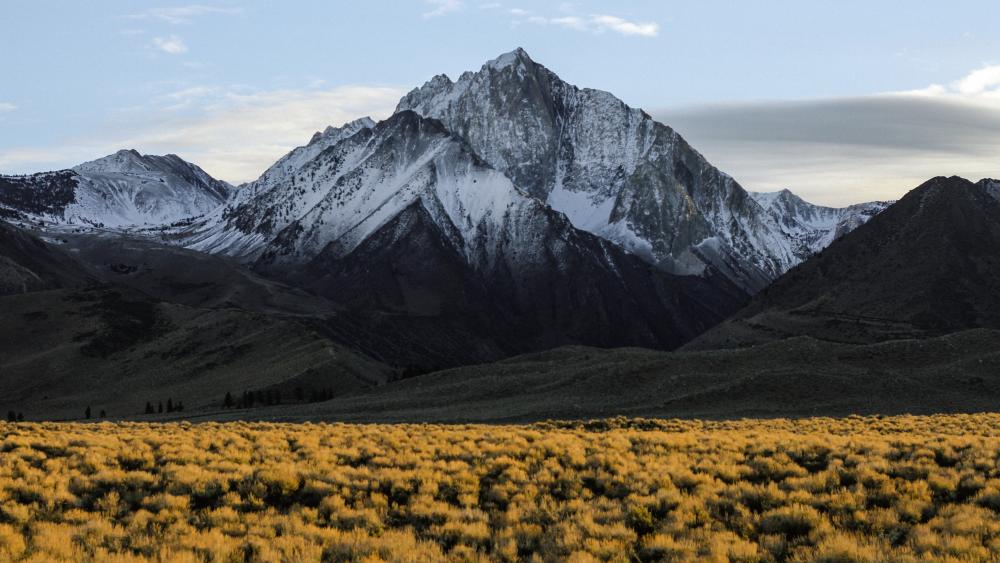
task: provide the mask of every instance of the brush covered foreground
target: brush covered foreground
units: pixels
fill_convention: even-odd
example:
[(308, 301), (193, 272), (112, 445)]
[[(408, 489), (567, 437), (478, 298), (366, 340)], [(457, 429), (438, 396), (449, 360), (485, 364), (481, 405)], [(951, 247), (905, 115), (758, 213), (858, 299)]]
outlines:
[(719, 421), (614, 419), (588, 422), (554, 422), (520, 426), (287, 424), (254, 423), (100, 424), (17, 423), (0, 425), (0, 559), (35, 561), (518, 561), (964, 561), (996, 558), (1000, 552), (1000, 414), (917, 417), (868, 417)]

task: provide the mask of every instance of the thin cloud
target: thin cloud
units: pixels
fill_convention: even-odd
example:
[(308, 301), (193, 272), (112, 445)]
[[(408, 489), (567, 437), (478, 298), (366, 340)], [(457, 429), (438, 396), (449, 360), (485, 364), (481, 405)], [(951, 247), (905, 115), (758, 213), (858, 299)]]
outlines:
[(425, 0), (425, 3), (433, 7), (433, 9), (422, 14), (422, 17), (426, 19), (443, 16), (456, 11), (462, 8), (464, 4), (461, 0)]
[[(654, 37), (658, 35), (660, 27), (656, 22), (646, 22), (632, 21), (616, 16), (604, 14), (593, 14), (588, 16), (574, 15), (573, 14), (553, 17), (538, 14), (522, 8), (512, 8), (507, 11), (512, 18), (515, 25), (523, 23), (541, 25), (551, 25), (571, 30), (598, 33), (605, 33), (610, 32), (628, 36)], [(570, 4), (563, 4), (559, 11), (572, 12), (574, 7)]]
[(173, 55), (182, 54), (188, 51), (188, 48), (181, 38), (175, 35), (171, 35), (166, 37), (157, 37), (153, 38), (152, 43), (155, 48), (165, 53)]
[(657, 119), (673, 127), (717, 166), (735, 177), (745, 188), (764, 192), (787, 188), (817, 203), (841, 205), (876, 199), (895, 199), (927, 179), (939, 175), (960, 175), (972, 179), (1000, 176), (1000, 105), (950, 96), (918, 96), (898, 93), (851, 98), (838, 98), (804, 101), (756, 102), (712, 105), (652, 112)]
[(388, 117), (407, 89), (394, 87), (354, 85), (329, 89), (279, 90), (247, 93), (240, 89), (211, 86), (193, 86), (154, 97), (149, 105), (128, 110), (102, 129), (108, 132), (101, 136), (68, 141), (43, 149), (20, 147), (0, 152), (0, 171), (22, 173), (64, 168), (114, 152), (122, 148), (134, 148), (144, 153), (160, 154), (174, 153), (201, 166), (215, 177), (236, 183), (252, 180), (292, 148), (306, 143), (314, 132), (328, 125), (338, 125), (368, 115), (376, 119)]
[(154, 8), (142, 13), (131, 14), (124, 17), (128, 19), (151, 20), (157, 20), (176, 25), (186, 23), (198, 17), (207, 15), (216, 14), (234, 15), (242, 13), (242, 9), (238, 7), (224, 7), (204, 5), (185, 5), (162, 8)]
[(986, 64), (947, 84), (931, 84), (924, 88), (849, 98), (722, 104), (657, 111), (654, 116), (675, 128), (715, 164), (738, 179), (748, 189), (767, 191), (788, 188), (818, 203), (843, 205), (871, 199), (894, 199), (931, 177), (958, 175), (974, 180), (986, 177), (1000, 177), (1000, 65)]
[(0, 113), (6, 113), (11, 112), (16, 110), (18, 106), (12, 103), (6, 102), (0, 102)]

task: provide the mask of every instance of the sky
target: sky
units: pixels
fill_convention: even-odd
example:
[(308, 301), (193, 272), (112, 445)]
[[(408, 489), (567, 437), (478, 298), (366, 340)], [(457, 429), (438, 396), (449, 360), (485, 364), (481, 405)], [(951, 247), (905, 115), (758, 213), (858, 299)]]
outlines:
[(894, 199), (932, 176), (958, 174), (974, 179), (1000, 176), (1000, 32), (1000, 3), (993, 0), (940, 2), (761, 0), (753, 2), (656, 0), (601, 2), (446, 0), (287, 1), (227, 0), (188, 2), (0, 0), (0, 49), (0, 173), (24, 173), (68, 167), (127, 147), (154, 154), (175, 153), (232, 184), (252, 180), (288, 150), (306, 142), (314, 131), (367, 115), (378, 119), (388, 116), (401, 96), (440, 72), (455, 77), (519, 46), (571, 84), (609, 91), (678, 130), (707, 158), (750, 190), (767, 191), (788, 188), (814, 203), (840, 205), (876, 199)]

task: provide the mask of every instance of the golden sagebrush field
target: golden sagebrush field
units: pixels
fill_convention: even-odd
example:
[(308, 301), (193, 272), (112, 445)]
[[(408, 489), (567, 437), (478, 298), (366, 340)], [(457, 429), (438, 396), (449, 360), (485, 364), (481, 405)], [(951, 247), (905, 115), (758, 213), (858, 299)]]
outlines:
[(927, 561), (996, 559), (1000, 551), (1000, 414), (955, 416), (736, 421), (728, 422), (627, 420), (506, 426), (289, 424), (241, 423), (215, 424), (0, 424), (0, 560), (73, 561), (516, 561)]

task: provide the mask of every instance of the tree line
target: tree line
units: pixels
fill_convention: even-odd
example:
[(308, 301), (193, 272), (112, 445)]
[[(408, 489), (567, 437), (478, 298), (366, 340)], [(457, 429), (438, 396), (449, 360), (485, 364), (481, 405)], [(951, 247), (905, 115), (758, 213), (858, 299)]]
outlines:
[[(283, 404), (284, 398), (280, 389), (274, 388), (270, 389), (252, 391), (246, 390), (238, 397), (234, 396), (232, 392), (227, 391), (222, 402), (222, 407), (228, 409), (252, 408), (256, 406), (270, 406)], [(334, 397), (333, 388), (311, 389), (308, 394), (300, 387), (296, 387), (293, 392), (293, 402), (300, 403), (310, 403), (326, 401)]]
[(144, 411), (144, 414), (157, 414), (178, 412), (182, 412), (184, 408), (183, 402), (179, 400), (175, 403), (172, 398), (168, 398), (165, 406), (162, 400), (158, 401), (155, 407), (151, 401), (147, 401)]

